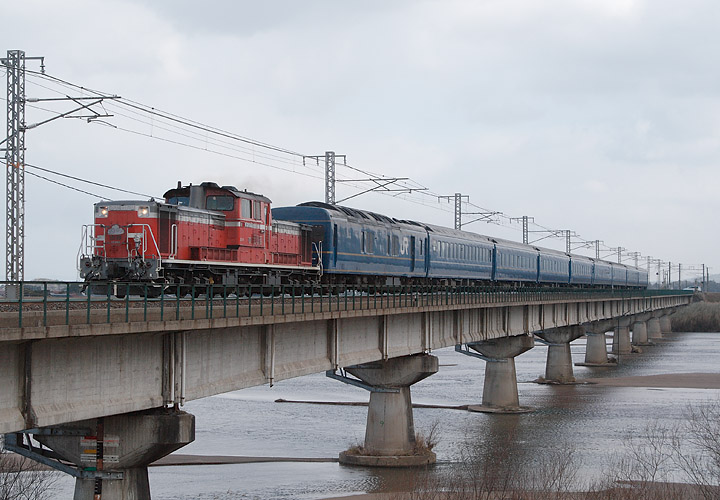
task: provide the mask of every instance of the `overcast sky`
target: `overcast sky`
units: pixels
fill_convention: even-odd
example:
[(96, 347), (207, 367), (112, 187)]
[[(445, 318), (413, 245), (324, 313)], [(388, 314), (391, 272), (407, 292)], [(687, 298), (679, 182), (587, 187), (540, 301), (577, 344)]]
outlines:
[[(88, 88), (104, 91), (227, 131), (307, 155), (334, 150), (358, 168), (387, 176), (408, 177), (429, 191), (408, 196), (362, 195), (346, 203), (394, 216), (453, 226), (452, 206), (427, 194), (467, 193), (474, 204), (514, 217), (528, 215), (547, 228), (573, 230), (583, 238), (689, 266), (703, 263), (720, 272), (717, 225), (720, 145), (720, 69), (716, 62), (720, 41), (720, 2), (708, 0), (388, 1), (76, 1), (29, 1), (0, 3), (2, 54), (13, 48), (44, 58), (48, 74)], [(293, 166), (262, 151), (229, 154), (208, 135), (206, 143), (171, 135), (146, 115), (130, 120), (115, 113), (129, 110), (110, 106), (104, 124), (65, 119), (26, 132), (26, 163), (109, 185), (158, 196), (177, 183), (213, 181), (265, 194), (278, 206), (324, 199), (322, 168)], [(26, 278), (76, 279), (75, 265), (82, 224), (92, 222), (92, 204), (98, 199), (28, 175), (26, 182)], [(520, 225), (500, 218), (501, 224), (473, 223), (465, 229), (521, 241)], [(57, 97), (58, 85), (28, 75), (27, 97)], [(37, 172), (112, 199), (136, 197)], [(39, 108), (27, 108), (28, 123), (52, 116)], [(364, 188), (340, 184), (338, 200)], [(358, 179), (359, 173), (339, 167), (338, 177)], [(539, 244), (562, 249), (564, 240), (549, 238)], [(52, 107), (67, 111), (70, 103)]]

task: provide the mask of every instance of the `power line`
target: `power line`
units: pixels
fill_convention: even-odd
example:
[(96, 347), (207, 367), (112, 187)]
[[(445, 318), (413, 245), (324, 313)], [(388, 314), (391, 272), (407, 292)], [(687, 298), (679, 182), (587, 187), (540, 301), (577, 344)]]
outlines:
[[(103, 107), (124, 118), (150, 127), (150, 134), (122, 126), (109, 125), (117, 130), (227, 157), (291, 173), (322, 180), (322, 176), (300, 171), (298, 169), (306, 169), (313, 172), (305, 163), (306, 156), (296, 151), (253, 139), (212, 126), (126, 98), (119, 97)], [(421, 202), (417, 194), (437, 199), (438, 195), (412, 179), (406, 178), (396, 184), (407, 189), (408, 193), (381, 192), (381, 194), (401, 199), (415, 204), (448, 212), (437, 205)], [(61, 87), (93, 93), (100, 97), (118, 97), (111, 94), (87, 88), (48, 74), (27, 70), (28, 74)], [(515, 231), (521, 230), (512, 224), (513, 218), (501, 212), (492, 212), (496, 217), (484, 221)], [(366, 170), (344, 162), (336, 165), (362, 174), (375, 177), (380, 181), (389, 177)], [(182, 137), (188, 141), (174, 140), (154, 134), (155, 129)], [(584, 248), (592, 243), (598, 248), (597, 240), (587, 240), (574, 233), (574, 238), (583, 245), (577, 248)], [(558, 230), (552, 229), (532, 221), (532, 225), (551, 234), (559, 234)], [(30, 83), (59, 94), (62, 92), (37, 82)], [(486, 212), (491, 210), (468, 202), (468, 205)], [(229, 149), (237, 154), (230, 154), (216, 149)], [(188, 143), (189, 140), (205, 144), (203, 146)], [(291, 165), (292, 169), (277, 165), (277, 163)], [(337, 175), (338, 179), (347, 180), (346, 176)], [(39, 107), (35, 108), (50, 112), (54, 111)], [(603, 244), (607, 250), (615, 249)], [(348, 182), (350, 186), (359, 187), (358, 185)], [(207, 147), (211, 144), (215, 149)]]
[[(145, 194), (127, 190), (81, 178), (55, 171), (31, 164), (25, 163), (25, 167), (31, 168), (81, 182), (116, 191), (140, 196), (148, 198), (152, 198), (152, 196)], [(77, 191), (99, 197), (100, 199), (105, 197), (98, 195), (59, 182), (31, 172), (25, 172), (34, 176)], [(4, 160), (0, 159), (0, 163), (7, 165)]]
[[(276, 146), (249, 138), (195, 121), (134, 101), (130, 99), (120, 97), (117, 102), (126, 106), (132, 108), (172, 121), (191, 127), (228, 138), (283, 153), (300, 157), (304, 156), (303, 154), (284, 148)], [(108, 93), (87, 88), (70, 82), (48, 74), (28, 70), (27, 72), (41, 78), (57, 82), (75, 89), (92, 92), (98, 95), (107, 97), (114, 95)]]
[(32, 172), (27, 171), (27, 174), (41, 179), (46, 181), (69, 189), (75, 191), (95, 197), (101, 200), (105, 198), (97, 194), (74, 187), (46, 177), (40, 175)]

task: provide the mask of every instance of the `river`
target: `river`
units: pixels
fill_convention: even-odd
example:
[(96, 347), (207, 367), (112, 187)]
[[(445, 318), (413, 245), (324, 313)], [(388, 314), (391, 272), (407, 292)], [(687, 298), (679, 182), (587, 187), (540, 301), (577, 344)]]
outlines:
[[(544, 373), (547, 348), (539, 345), (516, 358), (520, 404), (536, 408), (532, 413), (516, 415), (494, 415), (447, 409), (414, 409), (415, 425), (417, 431), (426, 431), (437, 424), (438, 442), (436, 449), (438, 460), (433, 473), (452, 471), (468, 452), (506, 453), (510, 462), (519, 465), (541, 461), (544, 455), (565, 446), (573, 447), (580, 478), (598, 477), (604, 465), (621, 450), (629, 435), (641, 435), (648, 425), (670, 425), (683, 419), (688, 405), (720, 400), (720, 389), (621, 387), (583, 384), (567, 386), (541, 385), (531, 382)], [(190, 402), (183, 408), (196, 416), (196, 440), (178, 452), (185, 454), (328, 458), (336, 458), (339, 452), (363, 440), (367, 408), (362, 406), (332, 406), (308, 404), (276, 403), (276, 399), (324, 401), (368, 401), (368, 393), (317, 374), (276, 383), (275, 387), (256, 387)], [(150, 480), (153, 499), (316, 499), (366, 492), (392, 491), (409, 471), (356, 468), (333, 463), (279, 462), (227, 465), (151, 467)], [(577, 379), (688, 373), (719, 373), (720, 333), (678, 333), (668, 336), (656, 345), (643, 348), (643, 354), (623, 355), (617, 368), (574, 367)], [(480, 404), (485, 362), (457, 353), (452, 348), (433, 352), (440, 359), (440, 372), (412, 386), (413, 403), (448, 405)], [(65, 475), (56, 483), (56, 498), (72, 498), (73, 480)], [(574, 362), (584, 361), (584, 338), (571, 344)]]

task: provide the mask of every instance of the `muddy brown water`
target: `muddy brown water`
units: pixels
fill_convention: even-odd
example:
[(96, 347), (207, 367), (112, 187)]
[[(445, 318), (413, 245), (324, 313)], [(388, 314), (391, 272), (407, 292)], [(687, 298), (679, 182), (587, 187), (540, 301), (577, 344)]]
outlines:
[[(574, 449), (580, 479), (599, 477), (605, 464), (620, 453), (629, 435), (641, 435), (650, 424), (670, 425), (684, 420), (687, 405), (720, 400), (720, 333), (687, 333), (671, 335), (655, 346), (644, 347), (644, 353), (622, 356), (617, 367), (602, 368), (574, 367), (577, 380), (598, 379), (598, 383), (567, 386), (539, 385), (531, 382), (544, 373), (547, 347), (539, 345), (517, 358), (520, 404), (535, 407), (534, 413), (515, 415), (492, 415), (447, 408), (416, 408), (414, 412), (416, 429), (423, 432), (436, 424), (439, 442), (436, 448), (439, 463), (428, 473), (441, 475), (458, 470), (463, 457), (477, 453), (491, 457), (503, 453), (512, 467), (525, 467), (542, 462), (544, 456), (568, 445)], [(276, 404), (278, 398), (297, 401), (368, 402), (368, 393), (317, 374), (277, 383), (274, 387), (256, 387), (191, 402), (184, 409), (196, 415), (196, 441), (178, 452), (186, 455), (317, 458), (336, 458), (339, 452), (363, 440), (367, 408), (361, 405)], [(363, 493), (397, 491), (410, 475), (426, 472), (355, 468), (332, 462), (305, 462), (300, 461), (152, 467), (149, 472), (153, 499), (317, 499)], [(413, 386), (413, 402), (424, 405), (453, 407), (481, 403), (485, 362), (445, 349), (434, 352), (440, 359), (440, 372)], [(65, 476), (57, 483), (56, 498), (72, 498), (73, 480)], [(573, 361), (584, 361), (584, 338), (572, 343)]]

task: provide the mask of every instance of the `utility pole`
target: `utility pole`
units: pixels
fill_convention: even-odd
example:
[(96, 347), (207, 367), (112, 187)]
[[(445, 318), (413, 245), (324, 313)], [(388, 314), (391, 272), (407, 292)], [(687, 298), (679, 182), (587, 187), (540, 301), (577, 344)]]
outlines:
[(510, 221), (522, 221), (523, 240), (523, 244), (528, 244), (529, 238), (528, 239), (529, 231), (529, 222), (534, 222), (534, 217), (523, 216), (516, 218), (511, 218)]
[(458, 193), (453, 194), (455, 195), (443, 196), (438, 196), (438, 200), (446, 199), (449, 201), (454, 199), (454, 229), (459, 230), (462, 228), (462, 202), (464, 198), (469, 203), (469, 196)]
[(596, 259), (600, 260), (600, 240), (595, 240)]
[(705, 272), (705, 265), (703, 262), (702, 267), (702, 278), (701, 283), (703, 293), (704, 292), (706, 291)]
[(617, 253), (618, 263), (621, 263), (622, 261), (622, 251), (626, 249), (622, 247), (617, 247)]
[[(29, 57), (21, 50), (12, 50), (7, 52), (7, 57), (0, 59), (0, 64), (5, 66), (7, 74), (7, 136), (0, 144), (8, 144), (4, 147), (7, 172), (6, 228), (6, 280), (12, 282), (24, 281), (24, 245), (25, 229), (24, 225), (25, 185), (25, 132), (60, 118), (77, 118), (90, 121), (113, 116), (103, 112), (97, 113), (91, 108), (107, 99), (118, 99), (119, 96), (100, 95), (75, 97), (71, 96), (47, 98), (27, 98), (25, 90), (25, 76), (26, 60), (40, 60), (41, 74), (45, 73), (44, 57)], [(25, 118), (25, 102), (73, 101), (78, 107), (36, 123), (28, 124)], [(18, 299), (19, 285), (6, 285), (6, 297), (10, 299)]]
[(681, 290), (682, 288), (681, 275), (681, 271), (682, 265), (680, 262), (678, 265), (678, 290)]
[(566, 253), (571, 253), (571, 230), (564, 230), (566, 241)]
[[(9, 50), (6, 58), (0, 61), (6, 67), (7, 75), (7, 134), (5, 150), (5, 159), (7, 171), (6, 184), (6, 280), (15, 282), (24, 280), (24, 227), (25, 179), (25, 132), (26, 128), (25, 113), (25, 68), (27, 60), (41, 60), (41, 72), (44, 72), (44, 57), (27, 57), (24, 51)], [(17, 299), (19, 290), (17, 285), (6, 286), (6, 298)]]
[(335, 204), (335, 151), (327, 151), (325, 154), (325, 203), (333, 205)]
[(627, 255), (634, 258), (635, 268), (638, 268), (638, 259), (641, 254), (640, 252), (628, 252), (628, 254)]
[[(414, 191), (424, 191), (428, 189), (423, 187), (413, 188), (407, 188), (403, 187), (391, 189), (387, 187), (400, 181), (408, 180), (408, 178), (393, 178), (372, 176), (374, 174), (366, 173), (372, 177), (359, 179), (337, 179), (335, 173), (336, 161), (341, 157), (344, 165), (348, 168), (346, 155), (339, 155), (332, 151), (326, 151), (325, 155), (312, 155), (303, 157), (303, 164), (307, 158), (314, 159), (319, 166), (320, 159), (324, 159), (325, 165), (325, 203), (334, 205), (369, 192), (376, 191), (403, 193), (411, 193)], [(365, 182), (370, 182), (376, 185), (372, 187), (347, 197), (340, 200), (336, 200), (335, 186), (339, 182), (346, 182), (350, 183)]]
[[(458, 193), (453, 194), (455, 195), (443, 196), (438, 196), (438, 200), (454, 200), (454, 229), (461, 230), (463, 225), (472, 224), (470, 223), (481, 221), (491, 222), (493, 216), (500, 214), (502, 212), (462, 212), (462, 201), (469, 203), (469, 196)], [(468, 215), (479, 215), (481, 216), (468, 222), (462, 222), (462, 218), (463, 214)]]
[(668, 262), (668, 273), (667, 271), (668, 279), (668, 289), (670, 289), (672, 288), (671, 283), (671, 266), (672, 268), (671, 262)]
[(335, 191), (336, 179), (335, 174), (336, 158), (342, 158), (345, 163), (346, 161), (346, 155), (338, 155), (333, 151), (326, 151), (324, 155), (306, 156), (302, 159), (309, 158), (314, 159), (319, 164), (320, 159), (324, 159), (325, 165), (325, 203), (332, 205), (336, 204)]

